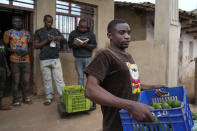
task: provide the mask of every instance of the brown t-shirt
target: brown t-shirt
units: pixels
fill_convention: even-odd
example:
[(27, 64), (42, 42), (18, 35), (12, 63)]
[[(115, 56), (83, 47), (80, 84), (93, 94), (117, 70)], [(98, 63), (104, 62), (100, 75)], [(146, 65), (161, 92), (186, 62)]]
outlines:
[[(111, 47), (108, 48), (104, 49), (103, 49), (97, 52), (96, 56), (86, 69), (85, 72), (87, 74), (92, 75), (101, 81), (100, 86), (112, 94), (116, 96), (121, 98), (128, 99), (136, 101), (138, 100), (139, 94), (141, 92), (136, 92), (136, 94), (132, 94), (131, 74), (128, 67), (128, 63), (132, 65), (134, 65), (135, 64), (132, 58), (128, 53), (120, 51)], [(122, 129), (120, 117), (119, 112), (120, 109), (106, 106), (101, 106), (102, 111), (103, 115), (103, 131), (121, 131), (124, 129)]]

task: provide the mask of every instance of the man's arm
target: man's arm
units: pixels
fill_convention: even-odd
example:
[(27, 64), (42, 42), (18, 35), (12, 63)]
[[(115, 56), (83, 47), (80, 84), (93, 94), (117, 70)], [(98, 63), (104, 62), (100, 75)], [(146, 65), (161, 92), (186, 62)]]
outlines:
[(9, 51), (11, 53), (16, 53), (16, 50), (15, 50), (11, 48), (10, 47), (6, 42), (5, 46), (7, 51)]
[(35, 49), (40, 49), (41, 48), (50, 42), (50, 41), (51, 40), (47, 39), (41, 42), (38, 40), (34, 40), (34, 45)]
[(75, 32), (71, 32), (69, 36), (68, 41), (69, 48), (77, 48), (79, 47), (75, 44), (74, 43), (74, 38), (75, 40), (74, 35), (73, 33)]
[(4, 34), (4, 40), (5, 46), (7, 51), (11, 53), (23, 54), (25, 51), (20, 49), (12, 49), (9, 44), (10, 40), (9, 42), (9, 36), (6, 34)]
[(4, 64), (5, 62), (7, 76), (10, 76), (11, 73), (8, 65), (6, 57), (4, 57)]
[(88, 43), (89, 42), (85, 43), (84, 44), (83, 46), (88, 49), (91, 50), (95, 49), (97, 46), (97, 44), (96, 39), (94, 34), (92, 33), (90, 38), (90, 42)]
[(10, 45), (10, 38), (9, 31), (6, 31), (3, 36), (3, 41), (5, 44), (6, 50), (11, 53), (16, 53), (16, 50), (15, 50), (11, 48), (10, 49), (9, 43)]
[(59, 35), (61, 36), (57, 36), (54, 38), (54, 42), (55, 41), (61, 42), (60, 41), (64, 43), (67, 43), (67, 41), (64, 37), (63, 35)]
[(54, 41), (56, 41), (60, 42), (60, 41), (64, 43), (67, 43), (67, 41), (62, 34), (57, 28), (56, 30), (58, 34), (58, 35), (54, 37)]
[(99, 84), (100, 83), (98, 79), (97, 79), (93, 76), (92, 75), (88, 75), (88, 77), (86, 86), (85, 90), (86, 88), (85, 94), (86, 92), (86, 97), (87, 97), (97, 103), (104, 106), (116, 107), (116, 108), (128, 110), (133, 116), (136, 120), (144, 122), (149, 122), (154, 121), (154, 117), (152, 115), (148, 106), (144, 104), (129, 100), (120, 98), (113, 95), (109, 92), (102, 88)]
[(169, 88), (167, 86), (161, 85), (146, 85), (142, 84), (142, 90), (152, 90), (156, 89), (155, 94), (159, 97), (164, 96), (162, 95), (166, 95), (169, 93), (158, 89), (163, 88)]
[(54, 38), (50, 36), (47, 37), (49, 38), (47, 38), (41, 42), (39, 41), (41, 41), (40, 38), (40, 33), (38, 29), (36, 32), (35, 32), (33, 45), (35, 49), (39, 49), (48, 44), (49, 44), (49, 42)]
[(149, 85), (141, 84), (142, 90), (150, 90), (164, 88), (169, 88), (163, 85)]
[(28, 54), (31, 54), (33, 50), (33, 37), (30, 36), (32, 36), (29, 32), (28, 43)]

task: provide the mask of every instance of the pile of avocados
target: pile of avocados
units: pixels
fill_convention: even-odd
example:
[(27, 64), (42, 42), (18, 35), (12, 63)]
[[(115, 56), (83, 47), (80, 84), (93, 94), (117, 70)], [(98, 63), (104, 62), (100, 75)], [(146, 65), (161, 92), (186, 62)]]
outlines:
[[(150, 125), (145, 125), (147, 126), (140, 124), (138, 124), (132, 127), (133, 131), (149, 131), (153, 129), (153, 131), (168, 131), (166, 130), (172, 131), (173, 129), (172, 130), (172, 125), (170, 124), (152, 124), (152, 128)], [(150, 107), (154, 110), (161, 109), (170, 109), (177, 108), (181, 107), (182, 103), (181, 101), (177, 100), (170, 99), (166, 101), (161, 103), (155, 102), (151, 103)], [(195, 113), (191, 112), (193, 121), (194, 121), (194, 127), (193, 125), (192, 131), (197, 131), (197, 113)], [(159, 121), (156, 117), (153, 123), (155, 123), (159, 122)]]
[(151, 103), (150, 107), (154, 110), (155, 109), (166, 109), (177, 108), (181, 106), (182, 102), (178, 100), (169, 99), (168, 101), (160, 103), (156, 103), (156, 102)]
[[(161, 103), (155, 102), (151, 103), (150, 107), (154, 110), (161, 109), (169, 109), (181, 107), (182, 102), (178, 100), (169, 99), (166, 101)], [(170, 124), (153, 124), (152, 127), (153, 125), (152, 129), (153, 127), (153, 131), (159, 130), (160, 131), (164, 131), (169, 129), (171, 131), (172, 129), (172, 125)], [(143, 126), (139, 124), (138, 126), (138, 123), (136, 127), (133, 127), (133, 130), (136, 131), (150, 131), (151, 129), (152, 128), (148, 125), (143, 127)], [(159, 120), (156, 118), (155, 117), (154, 123), (157, 123)]]

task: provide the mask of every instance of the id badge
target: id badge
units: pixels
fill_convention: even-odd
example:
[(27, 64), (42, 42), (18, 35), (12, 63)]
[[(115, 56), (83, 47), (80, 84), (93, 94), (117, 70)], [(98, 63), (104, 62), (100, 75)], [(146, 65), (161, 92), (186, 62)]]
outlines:
[(55, 41), (51, 41), (50, 43), (50, 47), (54, 47), (52, 48), (56, 47), (56, 42)]

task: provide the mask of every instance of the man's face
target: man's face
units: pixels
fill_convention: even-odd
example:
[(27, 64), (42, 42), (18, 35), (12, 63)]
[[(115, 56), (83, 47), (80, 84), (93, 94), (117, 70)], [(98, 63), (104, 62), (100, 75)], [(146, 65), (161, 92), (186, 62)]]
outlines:
[(45, 21), (44, 21), (46, 29), (47, 28), (52, 28), (53, 23), (53, 19), (51, 17), (47, 17)]
[(121, 24), (117, 24), (113, 29), (112, 27), (111, 33), (108, 33), (108, 37), (115, 46), (122, 50), (126, 50), (124, 49), (128, 48), (129, 44), (131, 40), (130, 33), (130, 26), (126, 23), (119, 23)]
[(23, 22), (21, 18), (19, 18), (15, 17), (15, 19), (14, 17), (12, 23), (14, 28), (18, 29), (22, 29), (23, 25)]
[(79, 31), (83, 32), (87, 31), (87, 24), (85, 22), (81, 22), (80, 24), (79, 22)]

